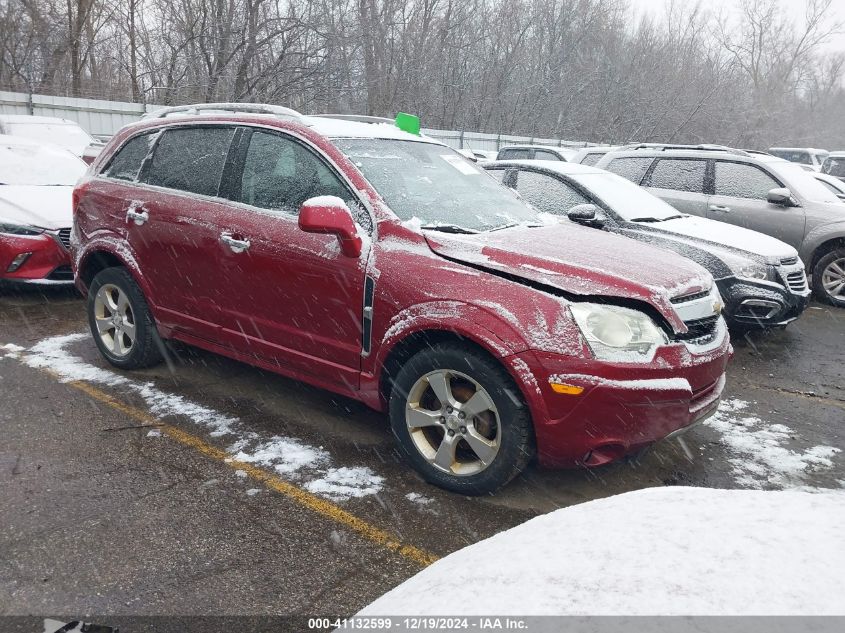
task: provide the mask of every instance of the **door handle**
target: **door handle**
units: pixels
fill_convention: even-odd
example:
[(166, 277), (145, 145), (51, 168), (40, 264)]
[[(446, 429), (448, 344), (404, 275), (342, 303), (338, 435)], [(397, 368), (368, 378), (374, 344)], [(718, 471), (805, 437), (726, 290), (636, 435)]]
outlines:
[(723, 213), (727, 214), (731, 212), (731, 208), (726, 206), (716, 205), (709, 205), (709, 211), (716, 213)]
[(234, 237), (233, 234), (224, 231), (220, 236), (221, 241), (229, 247), (236, 254), (242, 253), (248, 250), (251, 244), (249, 240), (241, 240)]
[(128, 208), (126, 214), (126, 220), (127, 224), (134, 220), (135, 225), (140, 226), (149, 221), (149, 212), (144, 208), (143, 203), (135, 201), (131, 203)]

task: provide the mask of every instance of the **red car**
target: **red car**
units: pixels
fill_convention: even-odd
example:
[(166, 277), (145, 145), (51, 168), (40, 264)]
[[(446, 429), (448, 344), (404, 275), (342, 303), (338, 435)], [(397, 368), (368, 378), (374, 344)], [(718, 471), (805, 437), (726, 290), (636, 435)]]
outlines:
[(214, 112), (170, 110), (118, 132), (75, 191), (74, 268), (78, 287), (87, 294), (90, 327), (103, 357), (120, 368), (140, 368), (160, 361), (161, 338), (179, 340), (355, 398), (389, 415), (398, 444), (412, 466), (429, 482), (466, 494), (487, 493), (510, 481), (536, 455), (547, 466), (598, 466), (687, 428), (717, 409), (731, 348), (712, 277), (702, 268), (683, 257), (624, 238), (573, 225), (546, 225), (536, 211), (478, 167), (444, 145), (385, 124), (302, 116), (284, 108), (248, 106), (252, 113)]
[(72, 277), (68, 248), (71, 231), (72, 215), (71, 203), (73, 186), (85, 172), (86, 166), (81, 160), (63, 148), (21, 137), (0, 135), (0, 279), (70, 281)]

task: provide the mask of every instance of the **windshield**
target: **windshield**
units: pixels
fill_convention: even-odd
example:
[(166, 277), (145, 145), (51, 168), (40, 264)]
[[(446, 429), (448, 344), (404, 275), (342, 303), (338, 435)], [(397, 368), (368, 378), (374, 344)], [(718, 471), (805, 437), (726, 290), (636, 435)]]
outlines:
[(835, 203), (841, 202), (837, 197), (814, 177), (811, 172), (806, 171), (796, 164), (778, 161), (767, 163), (768, 167), (785, 181), (788, 188), (802, 198), (812, 202)]
[(483, 170), (450, 148), (430, 143), (399, 140), (373, 139), (335, 139), (334, 143), (361, 171), (397, 216), (403, 220), (418, 219), (423, 227), (458, 227), (471, 231), (484, 231), (520, 223), (540, 223), (537, 213), (510, 190), (500, 184)]
[(791, 162), (810, 165), (813, 164), (811, 156), (808, 152), (797, 150), (770, 150), (771, 154), (777, 157), (782, 158)]
[(0, 185), (73, 186), (84, 173), (87, 167), (80, 159), (65, 150), (48, 148), (32, 145), (0, 144)]
[(79, 155), (93, 140), (81, 127), (72, 124), (54, 123), (28, 123), (14, 122), (7, 125), (9, 135), (19, 136), (51, 143), (70, 149)]
[(826, 174), (841, 178), (845, 178), (845, 156), (839, 156), (827, 158), (823, 164), (821, 171)]
[(624, 178), (612, 173), (589, 173), (570, 176), (576, 182), (587, 189), (613, 211), (627, 221), (632, 221), (636, 219), (643, 219), (658, 221), (680, 216), (676, 209), (637, 185)]

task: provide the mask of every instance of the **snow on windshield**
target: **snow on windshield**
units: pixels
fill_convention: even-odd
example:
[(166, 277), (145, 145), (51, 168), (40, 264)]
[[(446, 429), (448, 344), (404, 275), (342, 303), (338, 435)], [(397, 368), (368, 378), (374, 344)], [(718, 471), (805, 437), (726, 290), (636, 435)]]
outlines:
[(473, 231), (483, 231), (522, 222), (540, 223), (537, 213), (508, 189), (489, 176), (481, 169), (450, 148), (436, 144), (384, 139), (337, 139), (333, 141), (361, 171), (397, 216), (406, 221), (418, 217), (422, 226), (435, 226), (452, 225)]
[(677, 210), (639, 186), (620, 176), (610, 173), (589, 173), (570, 176), (578, 183), (587, 189), (625, 220), (629, 221), (639, 218), (652, 218), (656, 220), (662, 220), (680, 215)]
[(792, 191), (807, 200), (815, 202), (834, 203), (840, 202), (836, 195), (823, 186), (811, 173), (794, 163), (777, 161), (768, 163), (769, 168), (786, 181), (786, 186)]
[(20, 122), (8, 123), (8, 134), (51, 143), (70, 149), (80, 155), (93, 139), (82, 128), (77, 125), (66, 123)]
[(86, 170), (86, 165), (78, 158), (67, 151), (31, 145), (0, 144), (0, 184), (15, 185), (65, 186), (74, 185)]

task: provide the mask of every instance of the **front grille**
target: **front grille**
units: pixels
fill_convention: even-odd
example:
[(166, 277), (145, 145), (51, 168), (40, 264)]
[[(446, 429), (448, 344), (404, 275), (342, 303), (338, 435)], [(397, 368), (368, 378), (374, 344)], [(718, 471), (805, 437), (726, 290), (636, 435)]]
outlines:
[(709, 290), (698, 293), (673, 298), (669, 301), (673, 304), (678, 304), (685, 303), (699, 299), (704, 298), (710, 295), (710, 291)]
[(710, 317), (685, 322), (689, 332), (682, 334), (677, 334), (675, 338), (681, 341), (700, 343), (706, 342), (714, 337), (718, 324), (719, 318), (718, 314)]
[(798, 263), (798, 257), (791, 257), (789, 258), (785, 258), (780, 260), (780, 264), (786, 266), (790, 266), (794, 265)]
[(806, 276), (803, 270), (797, 270), (786, 275), (786, 282), (790, 289), (795, 292), (804, 292), (807, 288), (807, 281)]
[(59, 240), (65, 249), (69, 249), (70, 245), (71, 228), (63, 228), (58, 231), (58, 236)]

